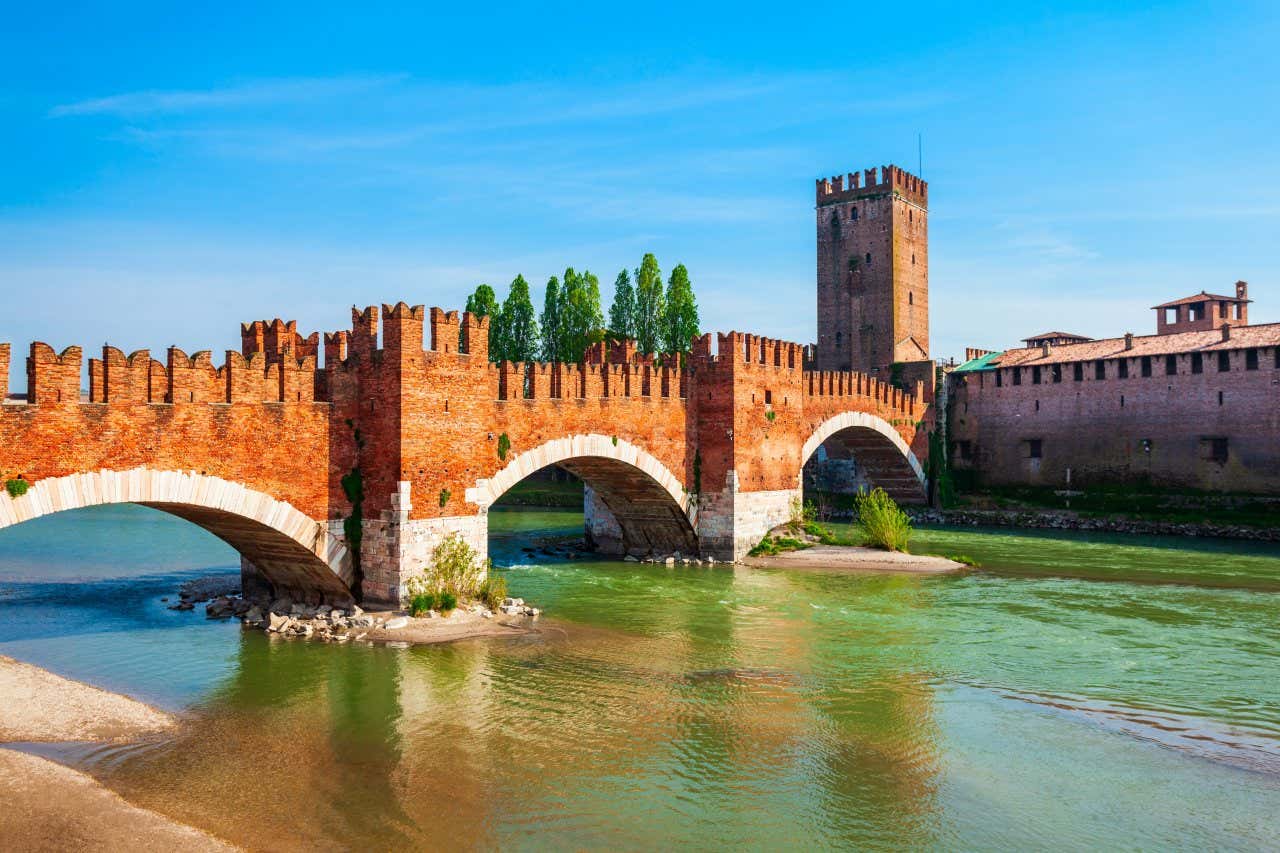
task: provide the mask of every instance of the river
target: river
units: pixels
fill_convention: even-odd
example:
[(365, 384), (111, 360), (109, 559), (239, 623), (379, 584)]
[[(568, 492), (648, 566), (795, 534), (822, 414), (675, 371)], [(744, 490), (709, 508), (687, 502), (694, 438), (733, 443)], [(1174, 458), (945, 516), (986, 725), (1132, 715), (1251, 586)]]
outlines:
[(165, 608), (184, 578), (238, 569), (233, 552), (190, 524), (141, 507), (116, 506), (50, 516), (0, 532), (0, 653), (185, 713), (189, 722), (175, 735), (132, 745), (63, 745), (32, 748), (93, 775), (131, 801), (251, 848), (272, 850), (466, 846), (526, 848), (823, 847), (971, 849), (1273, 848), (1280, 830), (1280, 548), (1249, 543), (1022, 531), (921, 530), (912, 541), (913, 551), (970, 555), (983, 569), (956, 577), (871, 576), (527, 558), (520, 549), (531, 537), (580, 531), (580, 515), (560, 512), (493, 512), (491, 548), (512, 591), (546, 610), (538, 637), (403, 649), (285, 641)]

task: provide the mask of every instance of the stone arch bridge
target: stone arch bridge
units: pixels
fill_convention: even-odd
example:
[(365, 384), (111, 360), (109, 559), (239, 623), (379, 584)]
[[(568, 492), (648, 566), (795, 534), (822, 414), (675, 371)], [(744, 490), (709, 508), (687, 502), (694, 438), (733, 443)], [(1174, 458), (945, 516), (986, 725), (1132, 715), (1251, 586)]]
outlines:
[(919, 378), (910, 393), (862, 374), (809, 371), (802, 346), (735, 332), (698, 338), (682, 367), (638, 355), (632, 342), (595, 346), (581, 364), (489, 362), (485, 318), (401, 304), (352, 311), (351, 329), (303, 338), (292, 321), (243, 324), (240, 344), (216, 368), (208, 351), (188, 355), (174, 346), (159, 360), (144, 350), (127, 355), (111, 346), (84, 365), (80, 348), (31, 344), (25, 395), (8, 395), (10, 345), (0, 343), (0, 478), (30, 484), (18, 498), (0, 492), (0, 528), (65, 509), (115, 502), (144, 503), (190, 520), (229, 542), (242, 556), (246, 580), (312, 599), (395, 601), (405, 581), (426, 567), (436, 544), (455, 532), (487, 551), (487, 510), (506, 490), (534, 471), (555, 463), (579, 475), (587, 485), (587, 535), (606, 553), (696, 553), (728, 560), (741, 557), (769, 528), (788, 519), (806, 461), (821, 449), (852, 455), (870, 483), (883, 486), (901, 502), (924, 502), (927, 432), (932, 426), (932, 376)]

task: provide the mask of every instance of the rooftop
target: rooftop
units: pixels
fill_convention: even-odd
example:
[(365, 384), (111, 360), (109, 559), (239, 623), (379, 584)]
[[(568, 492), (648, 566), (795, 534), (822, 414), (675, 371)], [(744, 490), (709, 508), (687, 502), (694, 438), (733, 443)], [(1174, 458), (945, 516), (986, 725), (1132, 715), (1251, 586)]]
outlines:
[(1202, 290), (1199, 294), (1190, 296), (1153, 306), (1153, 310), (1180, 306), (1186, 304), (1192, 304), (1205, 301), (1220, 301), (1248, 303), (1252, 302), (1252, 300), (1235, 296), (1212, 294)]
[[(1039, 347), (1008, 350), (993, 357), (984, 367), (1003, 367), (1037, 365), (1124, 357), (1128, 358), (1197, 352), (1206, 352), (1280, 346), (1280, 323), (1232, 326), (1229, 339), (1223, 340), (1222, 329), (1183, 332), (1161, 335), (1133, 336), (1132, 349), (1125, 349), (1125, 337), (1094, 340), (1080, 343), (1054, 346), (1047, 357)], [(983, 367), (970, 368), (972, 361), (960, 368), (979, 369)]]
[(1022, 339), (1024, 342), (1035, 341), (1039, 341), (1045, 339), (1072, 339), (1078, 341), (1087, 341), (1092, 340), (1088, 336), (1058, 331), (1053, 331), (1035, 335)]

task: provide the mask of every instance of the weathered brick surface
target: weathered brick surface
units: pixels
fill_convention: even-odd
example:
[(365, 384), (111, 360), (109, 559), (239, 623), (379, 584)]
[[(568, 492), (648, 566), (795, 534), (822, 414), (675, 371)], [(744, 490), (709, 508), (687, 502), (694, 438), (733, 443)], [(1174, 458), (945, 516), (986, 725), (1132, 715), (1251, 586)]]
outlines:
[[(700, 338), (683, 368), (664, 365), (636, 354), (634, 344), (594, 348), (582, 365), (488, 363), (486, 320), (402, 303), (352, 312), (352, 329), (323, 335), (324, 367), (316, 368), (320, 336), (301, 337), (293, 324), (276, 321), (243, 325), (240, 351), (228, 351), (223, 366), (215, 367), (209, 354), (170, 349), (164, 361), (108, 348), (90, 364), (88, 402), (80, 399), (81, 353), (76, 347), (59, 354), (41, 342), (31, 346), (29, 402), (0, 408), (0, 475), (38, 480), (100, 469), (190, 470), (229, 480), (289, 504), (338, 534), (353, 509), (340, 484), (345, 475), (363, 485), (361, 567), (365, 592), (376, 598), (395, 598), (405, 579), (428, 564), (434, 545), (451, 532), (463, 533), (483, 552), (489, 503), (534, 465), (558, 463), (582, 476), (592, 486), (600, 534), (618, 529), (621, 550), (704, 550), (722, 557), (738, 556), (767, 528), (785, 519), (814, 435), (844, 412), (873, 416), (875, 429), (860, 421), (844, 432), (865, 434), (867, 455), (898, 454), (897, 466), (885, 455), (885, 476), (901, 490), (903, 470), (914, 476), (900, 447), (919, 446), (927, 414), (921, 385), (913, 397), (859, 373), (806, 371), (800, 345), (737, 333)], [(906, 497), (922, 496), (918, 481), (910, 482)], [(0, 349), (0, 376), (7, 372), (7, 350)]]
[(864, 171), (817, 181), (816, 202), (818, 339), (816, 359), (818, 368), (830, 370), (854, 370), (886, 377), (890, 364), (928, 359), (929, 351), (928, 284), (928, 183), (893, 165)]
[[(1020, 367), (1020, 384), (1014, 384), (1011, 366), (995, 371), (952, 375), (949, 426), (952, 465), (973, 472), (980, 484), (1046, 484), (1064, 489), (1070, 469), (1072, 486), (1083, 487), (1098, 483), (1148, 481), (1162, 486), (1261, 493), (1280, 493), (1280, 367), (1275, 346), (1253, 347), (1256, 369), (1249, 369), (1248, 349), (1227, 349), (1233, 341), (1224, 341), (1208, 351), (1173, 353), (1177, 373), (1166, 374), (1166, 354), (1151, 357), (1151, 376), (1142, 376), (1142, 357), (1111, 357), (1080, 362), (1062, 360), (1057, 349), (1040, 368), (1033, 359)], [(1228, 371), (1219, 371), (1219, 351), (1226, 352)], [(1226, 456), (1215, 458), (1215, 439), (1226, 440), (1216, 448)], [(1200, 373), (1192, 372), (1194, 357), (1200, 358)], [(1102, 364), (1106, 378), (1097, 378), (1097, 365)], [(1033, 456), (1033, 442), (1038, 442), (1039, 457)], [(1119, 376), (1123, 362), (1128, 377)], [(1104, 348), (1102, 342), (1082, 346)], [(1263, 327), (1251, 327), (1256, 336)]]

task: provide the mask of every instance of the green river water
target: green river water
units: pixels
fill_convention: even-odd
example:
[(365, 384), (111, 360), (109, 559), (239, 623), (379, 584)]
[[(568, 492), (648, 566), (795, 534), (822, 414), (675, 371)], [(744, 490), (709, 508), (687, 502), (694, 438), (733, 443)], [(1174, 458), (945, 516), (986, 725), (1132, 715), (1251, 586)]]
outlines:
[(535, 637), (415, 648), (344, 646), (281, 640), (164, 609), (179, 580), (236, 567), (226, 547), (184, 522), (135, 506), (54, 515), (0, 533), (0, 652), (182, 712), (188, 722), (174, 735), (137, 744), (27, 747), (90, 773), (130, 800), (253, 849), (636, 848), (1273, 849), (1280, 845), (1280, 548), (1238, 542), (954, 529), (917, 531), (912, 551), (970, 555), (984, 568), (958, 576), (868, 575), (531, 559), (520, 550), (534, 536), (580, 531), (580, 515), (555, 512), (493, 512), (491, 549), (513, 591), (546, 611)]

